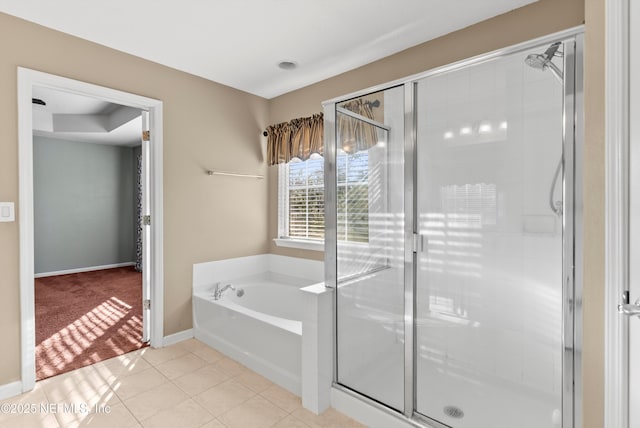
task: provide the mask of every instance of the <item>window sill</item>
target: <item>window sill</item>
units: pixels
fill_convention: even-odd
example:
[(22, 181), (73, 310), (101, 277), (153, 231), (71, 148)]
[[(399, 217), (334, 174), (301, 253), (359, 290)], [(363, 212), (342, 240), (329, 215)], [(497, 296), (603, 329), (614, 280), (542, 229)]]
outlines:
[(281, 238), (275, 238), (273, 240), (277, 246), (282, 247), (301, 249), (307, 250), (318, 251), (324, 251), (324, 241), (316, 241), (295, 239)]

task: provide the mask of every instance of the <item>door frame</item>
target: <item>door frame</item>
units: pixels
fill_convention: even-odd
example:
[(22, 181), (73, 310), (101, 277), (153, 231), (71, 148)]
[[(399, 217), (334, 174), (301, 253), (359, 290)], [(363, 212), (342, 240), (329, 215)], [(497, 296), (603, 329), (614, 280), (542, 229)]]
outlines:
[(604, 428), (629, 428), (629, 369), (628, 318), (620, 316), (616, 306), (622, 302), (622, 293), (628, 289), (629, 279), (629, 171), (629, 155), (630, 151), (629, 130), (629, 47), (630, 43), (629, 0), (606, 0), (605, 65), (605, 142), (606, 157), (605, 196), (605, 305), (604, 394)]
[(152, 347), (161, 347), (163, 343), (163, 212), (163, 105), (162, 101), (22, 67), (17, 68), (18, 94), (18, 131), (19, 203), (20, 279), (21, 339), (21, 386), (23, 393), (35, 387), (35, 315), (34, 276), (34, 218), (33, 195), (33, 143), (32, 90), (34, 86), (40, 86), (95, 98), (148, 111), (150, 119), (150, 128), (153, 142), (150, 148), (150, 210), (153, 219), (150, 232), (151, 244), (151, 265), (150, 272), (151, 288), (150, 343)]

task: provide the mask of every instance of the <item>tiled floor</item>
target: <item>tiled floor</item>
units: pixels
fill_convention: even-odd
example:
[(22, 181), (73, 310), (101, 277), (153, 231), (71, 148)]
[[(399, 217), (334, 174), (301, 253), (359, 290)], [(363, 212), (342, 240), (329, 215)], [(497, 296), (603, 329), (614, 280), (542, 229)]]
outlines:
[(47, 428), (92, 427), (125, 428), (129, 427), (212, 428), (339, 428), (354, 428), (363, 426), (332, 409), (318, 416), (302, 408), (300, 398), (198, 341), (193, 339), (166, 348), (154, 349), (147, 348), (36, 383), (35, 390), (15, 398), (0, 402), (0, 426), (10, 428), (43, 427)]

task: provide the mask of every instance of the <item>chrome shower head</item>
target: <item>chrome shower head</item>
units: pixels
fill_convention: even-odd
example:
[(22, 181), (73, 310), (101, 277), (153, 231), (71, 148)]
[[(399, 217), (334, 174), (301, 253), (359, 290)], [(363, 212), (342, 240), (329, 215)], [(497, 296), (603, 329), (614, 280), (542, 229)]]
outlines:
[(540, 70), (544, 70), (545, 67), (548, 61), (548, 60), (545, 55), (541, 54), (529, 54), (525, 59), (525, 63), (529, 66), (536, 69)]
[(562, 42), (555, 42), (542, 54), (530, 54), (525, 59), (525, 64), (535, 69), (543, 71), (549, 69), (556, 78), (562, 83), (563, 81), (563, 73), (551, 60), (556, 56), (562, 56), (562, 52), (557, 52)]

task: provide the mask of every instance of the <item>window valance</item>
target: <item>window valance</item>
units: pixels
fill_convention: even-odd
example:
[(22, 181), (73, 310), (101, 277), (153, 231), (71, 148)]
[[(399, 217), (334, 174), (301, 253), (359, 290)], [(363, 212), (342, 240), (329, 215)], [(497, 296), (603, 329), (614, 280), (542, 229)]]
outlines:
[[(338, 114), (338, 138), (345, 153), (355, 153), (366, 150), (376, 145), (378, 141), (377, 130), (375, 126), (363, 121), (344, 114)], [(341, 107), (368, 119), (374, 120), (374, 114), (372, 108), (371, 103), (362, 99), (357, 99), (344, 103)]]
[(269, 165), (274, 165), (282, 163), (287, 163), (295, 158), (305, 161), (314, 153), (321, 155), (323, 154), (323, 133), (324, 129), (323, 112), (309, 117), (295, 119), (267, 127), (267, 156)]

